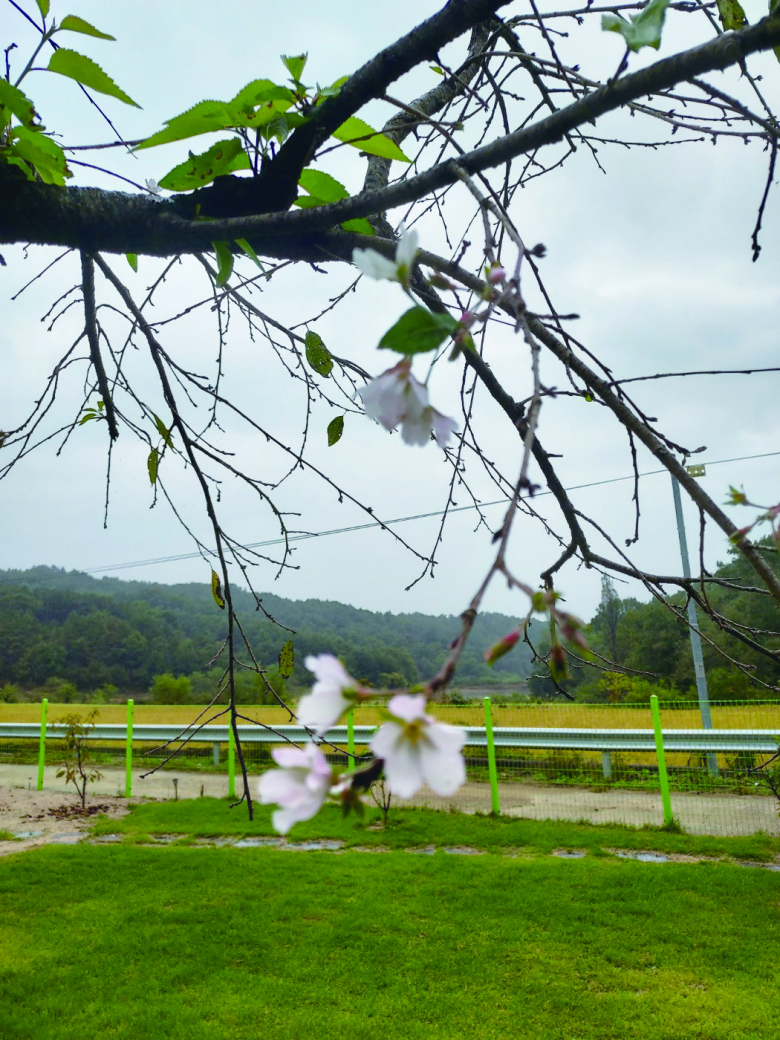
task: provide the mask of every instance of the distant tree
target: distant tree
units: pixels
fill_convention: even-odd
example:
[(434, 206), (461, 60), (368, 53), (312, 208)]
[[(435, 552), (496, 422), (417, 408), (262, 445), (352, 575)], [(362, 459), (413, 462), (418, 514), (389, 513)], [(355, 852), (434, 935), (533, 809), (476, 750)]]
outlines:
[(190, 678), (186, 676), (173, 677), (169, 672), (155, 677), (150, 689), (152, 702), (156, 704), (191, 704), (193, 700), (192, 691), (192, 684)]

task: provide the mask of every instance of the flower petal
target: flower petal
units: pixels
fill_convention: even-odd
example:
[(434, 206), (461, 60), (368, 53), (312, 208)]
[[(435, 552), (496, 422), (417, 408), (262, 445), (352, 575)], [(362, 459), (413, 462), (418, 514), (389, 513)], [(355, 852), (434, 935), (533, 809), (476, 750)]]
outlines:
[(352, 263), (359, 268), (363, 274), (376, 280), (397, 280), (397, 262), (391, 261), (374, 250), (367, 250), (353, 249)]

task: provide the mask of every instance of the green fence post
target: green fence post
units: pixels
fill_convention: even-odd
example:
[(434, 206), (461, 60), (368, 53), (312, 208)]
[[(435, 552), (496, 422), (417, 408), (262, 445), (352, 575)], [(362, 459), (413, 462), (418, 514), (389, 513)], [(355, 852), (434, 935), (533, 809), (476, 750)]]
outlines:
[(41, 716), (39, 746), (38, 774), (37, 781), (37, 791), (43, 790), (43, 786), (45, 759), (47, 716), (48, 698), (43, 698), (41, 705)]
[(354, 736), (354, 709), (350, 709), (347, 716), (348, 744), (348, 750), (350, 758), (348, 765), (351, 768), (354, 764), (355, 747)]
[(235, 789), (235, 737), (233, 729), (232, 720), (230, 720), (228, 724), (228, 797), (232, 799), (236, 798)]
[(132, 792), (132, 752), (133, 730), (133, 721), (134, 699), (128, 699), (127, 704), (127, 721), (126, 744), (126, 783), (125, 796), (130, 799)]
[(657, 757), (659, 774), (659, 781), (663, 810), (664, 826), (670, 826), (673, 822), (673, 817), (663, 741), (658, 697), (654, 693), (650, 699)]
[(497, 773), (493, 732), (492, 721), (491, 704), (489, 696), (483, 699), (485, 718), (485, 724), (488, 756), (489, 776), (491, 791), (491, 808), (493, 813), (497, 815), (500, 813)]

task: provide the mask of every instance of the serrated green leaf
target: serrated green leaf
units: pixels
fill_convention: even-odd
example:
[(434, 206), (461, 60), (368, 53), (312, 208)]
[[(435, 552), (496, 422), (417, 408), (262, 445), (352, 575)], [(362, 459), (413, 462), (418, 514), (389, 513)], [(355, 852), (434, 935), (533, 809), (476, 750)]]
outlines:
[(224, 241), (212, 242), (218, 266), (217, 274), (215, 279), (217, 286), (221, 287), (225, 285), (232, 274), (234, 259), (229, 243)]
[(294, 643), (292, 639), (286, 642), (279, 653), (279, 669), (283, 678), (287, 679), (291, 677), (293, 673), (295, 656), (294, 651)]
[(220, 578), (216, 572), (212, 568), (211, 577), (211, 587), (212, 595), (216, 603), (221, 609), (225, 609), (225, 601), (222, 594)]
[(717, 0), (717, 4), (720, 20), (724, 30), (728, 31), (732, 30), (735, 31), (740, 29), (747, 25), (747, 19), (745, 13), (738, 0)]
[(22, 126), (12, 128), (11, 134), (12, 142), (10, 150), (11, 154), (33, 165), (44, 183), (61, 186), (71, 174), (66, 162), (65, 154), (58, 144), (42, 133)]
[(404, 313), (401, 317), (384, 335), (379, 344), (380, 349), (389, 349), (407, 356), (436, 349), (458, 326), (458, 322), (448, 313), (434, 313), (422, 307), (414, 307)]
[(273, 118), (264, 125), (260, 127), (260, 131), (263, 137), (267, 140), (274, 138), (282, 145), (289, 135), (290, 129), (290, 124), (287, 116), (279, 115)]
[(164, 128), (143, 141), (133, 149), (134, 151), (182, 140), (205, 133), (223, 130), (233, 125), (234, 114), (225, 103), (210, 98), (198, 103), (179, 115), (165, 121)]
[(151, 484), (154, 485), (157, 480), (159, 461), (159, 454), (157, 448), (153, 448), (150, 453), (147, 460), (147, 468)]
[(341, 439), (344, 428), (344, 416), (337, 416), (328, 424), (327, 431), (327, 438), (329, 447), (334, 445)]
[(305, 67), (307, 60), (307, 54), (289, 57), (282, 54), (281, 59), (294, 81), (298, 83)]
[(110, 41), (115, 41), (115, 37), (104, 33), (78, 16), (68, 15), (59, 23), (58, 30), (67, 30)]
[(114, 82), (97, 64), (89, 58), (77, 52), (64, 48), (58, 48), (50, 58), (48, 70), (75, 80), (84, 86), (117, 99), (134, 107), (140, 107), (123, 91)]
[(251, 162), (238, 138), (233, 137), (225, 139), (214, 144), (205, 152), (195, 156), (190, 152), (188, 159), (167, 173), (159, 182), (159, 187), (172, 191), (187, 191), (208, 185), (217, 177), (231, 173), (237, 170), (251, 169)]
[(333, 137), (342, 142), (351, 144), (366, 153), (397, 161), (410, 162), (395, 142), (357, 117), (351, 117), (333, 133)]
[(305, 353), (308, 364), (316, 373), (324, 377), (328, 377), (333, 367), (333, 361), (330, 353), (321, 338), (316, 332), (308, 331), (305, 337)]
[(303, 170), (299, 179), (299, 183), (309, 194), (325, 203), (334, 202), (349, 197), (347, 189), (333, 177), (325, 172), (308, 168)]
[(126, 258), (133, 271), (137, 273), (138, 269), (138, 259), (137, 254), (131, 253), (126, 253)]
[(155, 422), (156, 427), (167, 447), (172, 449), (173, 445), (170, 433), (170, 429), (166, 427), (162, 420), (157, 415), (153, 413), (153, 417)]
[(0, 78), (0, 107), (7, 109), (26, 127), (32, 127), (37, 114), (32, 101), (20, 90), (4, 79)]
[(264, 79), (259, 79), (249, 82), (228, 104), (231, 109), (255, 109), (258, 105), (276, 101), (284, 101), (292, 105), (295, 99), (289, 88), (275, 84), (272, 80)]
[(602, 15), (602, 30), (616, 32), (623, 36), (629, 50), (637, 52), (644, 47), (649, 46), (657, 50), (660, 45), (666, 10), (670, 0), (649, 0), (648, 4), (636, 15), (632, 15), (630, 22), (619, 16), (611, 14)]
[(39, 9), (41, 13), (44, 18), (48, 15), (50, 5), (48, 0), (36, 0)]
[(370, 222), (366, 218), (355, 218), (344, 222), (339, 226), (344, 230), (375, 237), (376, 233)]

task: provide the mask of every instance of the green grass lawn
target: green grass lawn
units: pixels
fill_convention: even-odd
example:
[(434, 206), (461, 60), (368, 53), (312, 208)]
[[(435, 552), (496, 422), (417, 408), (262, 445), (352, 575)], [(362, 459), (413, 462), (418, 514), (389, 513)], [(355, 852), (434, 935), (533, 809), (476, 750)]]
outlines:
[[(382, 845), (395, 849), (429, 845), (444, 846), (467, 845), (496, 852), (505, 848), (546, 854), (556, 849), (584, 849), (596, 852), (611, 848), (643, 850), (766, 861), (780, 854), (780, 838), (759, 834), (743, 837), (686, 836), (656, 829), (569, 823), (565, 821), (541, 821), (440, 812), (424, 809), (391, 809), (388, 828), (374, 831), (381, 814), (375, 809), (367, 809), (363, 824), (353, 816), (344, 820), (338, 806), (326, 805), (314, 819), (295, 826), (288, 836), (292, 841), (325, 838), (341, 839), (348, 845)], [(173, 802), (151, 802), (137, 805), (123, 820), (98, 820), (92, 832), (96, 834), (122, 833), (130, 840), (143, 840), (155, 834), (176, 834), (194, 837), (272, 835), (271, 808), (255, 804), (255, 819), (250, 824), (245, 806), (231, 809), (227, 800), (205, 798)]]
[(780, 879), (777, 874), (723, 864), (655, 865), (591, 856), (574, 861), (489, 855), (469, 858), (445, 855), (291, 853), (263, 850), (83, 846), (46, 848), (0, 859), (0, 1036), (5, 1040), (81, 1040), (86, 1037), (150, 1040), (514, 1040), (768, 1040), (780, 1035)]

